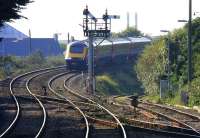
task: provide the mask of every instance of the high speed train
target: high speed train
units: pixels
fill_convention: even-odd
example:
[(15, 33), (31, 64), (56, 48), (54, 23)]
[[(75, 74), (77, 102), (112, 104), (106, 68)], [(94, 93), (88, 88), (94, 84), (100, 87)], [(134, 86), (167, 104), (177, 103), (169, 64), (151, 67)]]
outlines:
[[(140, 53), (143, 49), (145, 45), (151, 42), (152, 41), (144, 37), (139, 37), (137, 38), (121, 39), (105, 41), (103, 42), (105, 43), (98, 46), (98, 40), (94, 42), (94, 51), (95, 61), (98, 61), (98, 59), (102, 59), (106, 57), (110, 58), (112, 62), (114, 59), (119, 60), (115, 57), (117, 57), (120, 55), (124, 55), (128, 57), (132, 56), (132, 55)], [(87, 62), (88, 46), (86, 42), (80, 41), (75, 41), (70, 43), (69, 43), (66, 48), (65, 55), (65, 60), (68, 68), (76, 67), (81, 68), (87, 68)]]
[(87, 60), (88, 46), (84, 43), (80, 41), (75, 41), (73, 42), (68, 44), (65, 52), (65, 60), (68, 68), (70, 69), (74, 66), (82, 67), (86, 67), (87, 65)]

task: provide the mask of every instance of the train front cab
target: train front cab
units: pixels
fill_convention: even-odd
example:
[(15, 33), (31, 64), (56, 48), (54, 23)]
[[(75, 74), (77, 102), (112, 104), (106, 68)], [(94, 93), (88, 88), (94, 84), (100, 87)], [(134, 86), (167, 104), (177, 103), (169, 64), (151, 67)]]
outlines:
[(65, 56), (66, 64), (67, 64), (67, 68), (71, 70), (72, 69), (86, 69), (87, 67), (87, 59), (86, 61), (87, 55), (87, 45), (84, 44), (84, 43), (77, 41), (75, 42), (73, 42), (68, 45), (67, 48)]

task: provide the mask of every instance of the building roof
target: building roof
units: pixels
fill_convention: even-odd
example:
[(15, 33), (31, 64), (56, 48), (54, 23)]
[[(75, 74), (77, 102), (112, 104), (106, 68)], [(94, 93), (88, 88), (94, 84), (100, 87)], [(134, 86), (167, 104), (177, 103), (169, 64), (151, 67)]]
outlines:
[(21, 39), (29, 37), (28, 36), (16, 29), (8, 24), (4, 23), (4, 26), (0, 28), (0, 38), (14, 38)]
[(10, 55), (15, 56), (27, 56), (37, 51), (39, 51), (45, 56), (57, 55), (62, 54), (62, 51), (59, 45), (58, 41), (57, 41), (53, 38), (26, 38), (22, 39), (4, 38), (6, 39), (2, 39), (2, 40), (0, 43), (0, 55), (2, 56), (6, 56)]

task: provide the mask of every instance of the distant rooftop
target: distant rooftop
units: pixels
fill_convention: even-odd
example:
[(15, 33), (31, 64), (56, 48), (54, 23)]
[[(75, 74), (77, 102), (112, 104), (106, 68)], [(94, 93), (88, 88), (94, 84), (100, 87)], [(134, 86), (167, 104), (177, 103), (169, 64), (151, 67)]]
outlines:
[(4, 38), (0, 43), (0, 56), (10, 56), (8, 55), (15, 56), (28, 56), (33, 53), (39, 51), (46, 57), (46, 56), (50, 56), (61, 55), (63, 51), (62, 50), (59, 45), (58, 41), (57, 41), (53, 38), (28, 38), (20, 39), (8, 38)]
[(6, 23), (4, 23), (4, 26), (0, 28), (0, 38), (14, 38), (19, 39), (28, 38), (28, 36), (18, 30)]

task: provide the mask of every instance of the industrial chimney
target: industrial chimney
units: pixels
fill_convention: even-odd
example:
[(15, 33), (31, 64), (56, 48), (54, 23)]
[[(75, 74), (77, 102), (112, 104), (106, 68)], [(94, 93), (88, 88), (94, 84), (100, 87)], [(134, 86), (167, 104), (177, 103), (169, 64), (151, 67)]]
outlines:
[(135, 28), (137, 31), (138, 27), (138, 15), (136, 11), (135, 16)]
[(127, 12), (127, 30), (129, 27), (129, 23), (130, 21), (129, 16), (129, 12)]

